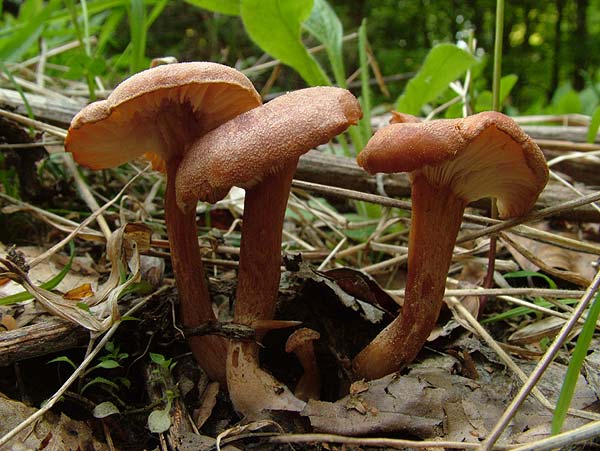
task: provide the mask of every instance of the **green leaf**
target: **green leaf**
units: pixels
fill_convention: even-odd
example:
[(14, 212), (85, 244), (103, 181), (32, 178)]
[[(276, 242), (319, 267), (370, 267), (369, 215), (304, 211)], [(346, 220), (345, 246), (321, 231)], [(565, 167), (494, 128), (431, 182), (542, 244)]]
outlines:
[(324, 45), (332, 68), (337, 85), (344, 88), (346, 87), (346, 79), (343, 55), (343, 28), (341, 22), (335, 12), (327, 2), (326, 0), (314, 0), (314, 4), (310, 16), (304, 23), (304, 28), (312, 35)]
[(149, 355), (152, 361), (153, 362), (158, 365), (160, 366), (164, 366), (166, 361), (165, 357), (161, 354), (155, 353), (150, 352)]
[[(0, 61), (16, 61), (36, 43), (45, 27), (47, 21), (51, 14), (60, 5), (60, 0), (52, 0), (40, 9), (38, 13), (26, 19), (25, 25), (6, 37), (0, 40)], [(27, 2), (21, 7), (23, 8), (33, 2)]]
[(451, 82), (455, 80), (474, 64), (478, 62), (476, 58), (468, 52), (452, 44), (440, 44), (431, 49), (418, 73), (408, 83), (404, 92), (397, 101), (397, 110), (406, 113), (418, 115), (423, 105), (434, 100), (446, 90)]
[(110, 380), (102, 377), (95, 377), (95, 378), (86, 384), (85, 384), (81, 390), (80, 394), (83, 394), (86, 389), (93, 385), (97, 384), (101, 384), (106, 385), (116, 390), (120, 389), (119, 388), (117, 384)]
[[(518, 76), (514, 74), (510, 74), (501, 78), (500, 85), (500, 105), (503, 105), (506, 99), (515, 85), (518, 80)], [(478, 95), (476, 101), (475, 108), (475, 112), (488, 111), (492, 109), (492, 92), (488, 90), (485, 90)]]
[(79, 309), (86, 311), (87, 313), (91, 313), (90, 307), (87, 303), (83, 302), (77, 302), (76, 305)]
[(561, 114), (580, 113), (582, 109), (581, 99), (576, 91), (568, 85), (564, 85), (557, 89), (552, 99), (551, 104), (547, 110), (547, 114)]
[(119, 363), (114, 360), (103, 360), (105, 361), (101, 361), (97, 366), (96, 364), (96, 368), (111, 369), (117, 368), (121, 366)]
[[(75, 247), (73, 241), (69, 242), (70, 252), (70, 258), (66, 266), (55, 276), (39, 286), (47, 290), (53, 290), (64, 278), (67, 275), (71, 268), (75, 253)], [(0, 306), (21, 302), (33, 298), (33, 296), (26, 291), (7, 296), (0, 299)]]
[(566, 374), (561, 389), (553, 416), (551, 433), (554, 435), (560, 432), (567, 414), (576, 386), (579, 375), (591, 343), (595, 330), (596, 322), (600, 314), (600, 295), (597, 295), (590, 308), (581, 333), (578, 338), (572, 355), (570, 359)]
[(152, 433), (159, 433), (166, 432), (170, 428), (171, 424), (171, 420), (169, 412), (170, 409), (158, 409), (153, 411), (152, 411), (148, 417), (147, 423), (149, 428)]
[(532, 271), (516, 271), (514, 272), (508, 273), (503, 276), (507, 279), (514, 278), (518, 278), (535, 277), (543, 279), (547, 282), (550, 289), (557, 289), (557, 285), (551, 278), (544, 274)]
[(62, 356), (58, 357), (49, 361), (48, 363), (64, 362), (69, 364), (75, 370), (77, 369), (77, 365), (71, 360), (67, 357), (65, 356)]
[(331, 83), (321, 67), (303, 45), (301, 38), (301, 25), (310, 15), (313, 4), (313, 0), (241, 0), (241, 14), (246, 30), (253, 41), (273, 57), (296, 70), (309, 85), (330, 85)]
[(600, 126), (600, 105), (594, 111), (588, 128), (587, 137), (587, 143), (594, 143)]
[(229, 15), (240, 16), (240, 0), (185, 0), (186, 3), (205, 9), (218, 13)]
[(111, 401), (106, 401), (96, 405), (93, 411), (93, 416), (100, 419), (107, 417), (111, 415), (120, 413), (120, 411)]
[[(501, 313), (493, 315), (487, 318), (480, 320), (481, 324), (485, 324), (499, 321), (529, 314), (537, 312), (529, 307), (520, 306), (505, 311)], [(538, 298), (534, 303), (541, 307), (551, 308), (555, 305), (551, 303), (540, 298)], [(561, 300), (558, 300), (558, 302), (565, 305), (570, 305), (575, 304), (579, 301), (575, 299), (565, 299)]]

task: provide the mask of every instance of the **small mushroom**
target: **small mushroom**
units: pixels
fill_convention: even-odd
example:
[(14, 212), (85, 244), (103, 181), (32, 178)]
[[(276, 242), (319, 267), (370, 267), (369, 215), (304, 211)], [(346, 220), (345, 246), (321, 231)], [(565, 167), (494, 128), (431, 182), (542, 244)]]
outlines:
[[(188, 328), (215, 319), (202, 267), (197, 235), (195, 210), (182, 211), (177, 206), (175, 195), (175, 175), (181, 159), (196, 139), (230, 119), (261, 104), (260, 97), (249, 80), (237, 70), (219, 64), (203, 62), (161, 65), (134, 75), (117, 86), (107, 99), (90, 104), (73, 118), (64, 146), (79, 164), (94, 169), (115, 167), (145, 154), (155, 168), (168, 174), (164, 208), (171, 250), (171, 257), (179, 294), (181, 323)], [(225, 362), (227, 343), (224, 338), (215, 336), (194, 336), (188, 341), (196, 359), (209, 376), (223, 384), (225, 380)]]
[(408, 273), (402, 313), (353, 359), (353, 367), (359, 377), (375, 379), (398, 370), (413, 360), (421, 349), (437, 320), (442, 304), (446, 277), (466, 204), (484, 197), (496, 197), (500, 217), (506, 218), (524, 215), (531, 209), (548, 180), (548, 168), (542, 152), (532, 139), (524, 133), (512, 119), (500, 113), (484, 112), (462, 119), (413, 122), (394, 123), (379, 130), (370, 140), (358, 157), (358, 164), (371, 173), (410, 172), (412, 183), (412, 216), (409, 240)]
[(306, 401), (310, 399), (319, 399), (321, 387), (320, 375), (314, 351), (313, 341), (319, 339), (320, 335), (317, 331), (307, 328), (300, 328), (290, 335), (286, 343), (285, 349), (287, 353), (294, 353), (298, 359), (304, 371), (296, 386), (294, 394), (299, 399)]
[[(348, 90), (331, 87), (315, 87), (300, 90), (283, 95), (260, 107), (239, 115), (196, 141), (181, 163), (177, 176), (177, 199), (181, 208), (187, 210), (195, 208), (197, 200), (216, 201), (223, 197), (233, 185), (246, 189), (234, 322), (252, 326), (255, 321), (273, 319), (280, 278), (282, 228), (291, 183), (299, 157), (310, 149), (328, 141), (359, 120), (362, 114), (358, 101)], [(259, 367), (257, 343), (231, 341), (229, 347), (227, 369), (228, 389), (236, 410), (251, 416), (263, 410), (302, 410), (304, 403), (295, 398), (284, 386)]]

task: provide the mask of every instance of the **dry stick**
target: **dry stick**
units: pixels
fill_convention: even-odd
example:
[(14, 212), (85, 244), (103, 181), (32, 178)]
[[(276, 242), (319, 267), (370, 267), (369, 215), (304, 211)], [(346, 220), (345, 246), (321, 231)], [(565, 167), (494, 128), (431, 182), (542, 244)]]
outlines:
[[(460, 302), (454, 297), (446, 298), (445, 301), (451, 309), (457, 311), (461, 317), (465, 319), (474, 332), (480, 336), (496, 353), (508, 368), (523, 382), (527, 381), (527, 376), (523, 371), (489, 334)], [(553, 406), (537, 388), (533, 388), (533, 394), (538, 401), (545, 407), (552, 410)]]
[[(78, 169), (73, 160), (71, 155), (65, 153), (63, 156), (63, 160), (69, 171), (73, 177), (80, 196), (88, 206), (93, 213), (100, 209), (100, 206), (92, 194), (87, 184), (81, 176)], [(103, 215), (98, 213), (96, 219), (99, 226), (106, 239), (108, 239), (112, 233), (110, 228)]]
[[(114, 334), (123, 320), (121, 319), (115, 321), (95, 347), (74, 372), (65, 382), (54, 395), (52, 395), (40, 409), (23, 421), (0, 439), (0, 448), (7, 444), (7, 442), (28, 426), (40, 418), (53, 407), (56, 402), (60, 400), (63, 395), (85, 370), (96, 356), (99, 352), (103, 350), (105, 345)], [(145, 304), (150, 299), (166, 290), (168, 288), (164, 286), (143, 299), (122, 316), (131, 316)]]
[(319, 271), (324, 269), (331, 260), (335, 257), (337, 253), (346, 242), (348, 238), (344, 237), (334, 248), (331, 252), (322, 262), (317, 269)]
[[(457, 310), (473, 329), (477, 334), (481, 336), (492, 349), (497, 353), (500, 358), (518, 377), (524, 384), (528, 379), (528, 377), (514, 362), (487, 331), (456, 298), (452, 297), (445, 299), (450, 308)], [(535, 398), (545, 407), (552, 412), (555, 407), (537, 388), (532, 387), (531, 391)], [(569, 413), (584, 418), (595, 420), (600, 419), (600, 415), (595, 413), (574, 409), (569, 409)]]
[[(473, 296), (488, 295), (492, 296), (507, 295), (540, 296), (558, 298), (569, 297), (580, 297), (586, 292), (578, 290), (549, 289), (535, 288), (470, 288), (468, 289), (446, 289), (444, 295), (445, 297), (454, 296)], [(385, 290), (389, 294), (402, 297), (404, 294), (405, 290)]]
[[(550, 215), (581, 206), (600, 200), (600, 190), (578, 199), (571, 200), (561, 204), (543, 209), (520, 218), (504, 221), (494, 220), (488, 217), (470, 214), (463, 215), (464, 220), (478, 224), (492, 225), (458, 239), (457, 244), (475, 239), (493, 232), (514, 227), (513, 233), (525, 236), (534, 235), (536, 240), (563, 247), (567, 249), (576, 250), (600, 256), (600, 247), (588, 243), (584, 243), (547, 232), (540, 231), (531, 227), (521, 225), (522, 222), (538, 220)], [(308, 190), (322, 194), (335, 196), (364, 201), (390, 207), (408, 210), (412, 209), (411, 202), (368, 193), (309, 182), (294, 180), (293, 184), (295, 188)]]
[(29, 263), (29, 268), (33, 267), (53, 254), (72, 239), (99, 215), (115, 203), (118, 199), (143, 172), (141, 172), (132, 178), (121, 190), (114, 198), (101, 207), (87, 218), (77, 227), (63, 239), (39, 256), (33, 259)]
[[(100, 207), (90, 191), (89, 188), (79, 173), (77, 168), (70, 155), (64, 154), (63, 160), (74, 179), (81, 196), (88, 206), (93, 211), (97, 211)], [(66, 138), (66, 131), (60, 128), (49, 125), (39, 121), (33, 120), (24, 116), (2, 110), (0, 110), (0, 115), (16, 121), (22, 124), (34, 127), (62, 138)], [(96, 219), (106, 239), (111, 235), (111, 230), (103, 216), (99, 214)]]
[[(343, 444), (348, 445), (358, 445), (378, 447), (403, 448), (419, 449), (436, 448), (469, 449), (475, 450), (480, 446), (476, 443), (431, 440), (427, 441), (421, 441), (385, 438), (371, 438), (351, 437), (339, 435), (314, 433), (312, 434), (287, 434), (274, 436), (269, 439), (269, 443), (321, 443), (326, 442)], [(503, 450), (507, 450), (511, 447), (504, 445), (498, 445), (494, 449)]]
[(600, 286), (600, 271), (598, 271), (591, 285), (589, 286), (570, 319), (567, 321), (531, 374), (528, 379), (519, 392), (505, 411), (481, 446), (481, 451), (490, 451), (507, 425), (540, 378), (543, 373), (553, 360), (557, 352), (567, 339), (579, 319), (591, 301), (595, 293)]
[(489, 234), (507, 229), (523, 223), (536, 221), (559, 212), (576, 208), (600, 200), (600, 190), (588, 195), (569, 201), (533, 212), (525, 216), (504, 221), (484, 228), (480, 230), (464, 236), (457, 240), (457, 244), (475, 239)]
[(510, 246), (530, 262), (539, 268), (540, 268), (549, 275), (584, 287), (589, 285), (590, 281), (589, 279), (574, 272), (553, 267), (547, 264), (540, 258), (519, 243), (513, 240), (505, 233), (499, 233), (499, 235), (504, 242)]
[(578, 428), (527, 444), (513, 448), (509, 451), (548, 451), (565, 447), (587, 440), (597, 439), (600, 434), (600, 421), (594, 421)]

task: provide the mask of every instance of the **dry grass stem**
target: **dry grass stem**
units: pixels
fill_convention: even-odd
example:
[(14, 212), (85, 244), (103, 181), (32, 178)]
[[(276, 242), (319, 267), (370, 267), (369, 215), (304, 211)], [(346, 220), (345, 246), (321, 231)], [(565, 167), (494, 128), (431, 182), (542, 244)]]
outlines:
[[(352, 437), (330, 434), (324, 434), (315, 433), (311, 434), (292, 434), (276, 435), (268, 440), (272, 443), (290, 444), (297, 443), (335, 443), (343, 445), (352, 445), (376, 447), (385, 447), (401, 449), (405, 448), (418, 449), (436, 449), (440, 448), (477, 450), (479, 446), (477, 443), (428, 440), (423, 441), (368, 437)], [(507, 445), (499, 445), (493, 448), (499, 450), (507, 450), (511, 447)]]
[(577, 322), (582, 315), (600, 286), (600, 271), (598, 271), (592, 282), (582, 297), (576, 309), (560, 331), (519, 392), (514, 398), (485, 440), (482, 444), (481, 451), (490, 451), (522, 403), (532, 391), (542, 375), (553, 360), (559, 350), (568, 338)]

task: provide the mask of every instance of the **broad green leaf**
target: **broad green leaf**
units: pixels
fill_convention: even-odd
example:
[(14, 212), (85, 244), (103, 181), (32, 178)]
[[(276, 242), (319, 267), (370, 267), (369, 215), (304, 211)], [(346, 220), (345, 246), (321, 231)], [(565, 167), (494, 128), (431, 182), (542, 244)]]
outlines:
[(109, 401), (105, 401), (95, 406), (93, 412), (93, 416), (100, 419), (107, 417), (111, 415), (120, 413), (120, 410), (113, 403)]
[(166, 361), (165, 357), (161, 354), (155, 353), (150, 352), (149, 355), (152, 361), (153, 362), (158, 365), (160, 366), (164, 366)]
[(40, 9), (38, 13), (27, 19), (24, 27), (20, 28), (13, 33), (5, 37), (0, 40), (0, 61), (16, 61), (37, 42), (45, 26), (47, 21), (51, 14), (60, 5), (60, 0), (52, 0)]
[(240, 16), (240, 0), (185, 0), (186, 3), (205, 9), (218, 13), (229, 15)]
[(296, 70), (309, 85), (330, 85), (331, 83), (321, 67), (305, 48), (301, 40), (301, 25), (310, 15), (313, 4), (313, 0), (241, 0), (241, 14), (246, 30), (253, 41), (273, 57)]
[(120, 364), (114, 360), (103, 360), (95, 367), (99, 368), (108, 369), (112, 369), (120, 367)]
[(582, 109), (581, 100), (577, 91), (574, 90), (569, 84), (562, 86), (555, 91), (550, 105), (545, 112), (548, 114), (561, 114), (580, 113)]
[(592, 116), (591, 121), (588, 128), (587, 139), (587, 143), (594, 143), (600, 126), (600, 105), (595, 110)]
[[(502, 105), (508, 96), (518, 80), (518, 76), (514, 74), (510, 74), (501, 78), (500, 85), (500, 105)], [(475, 108), (475, 112), (488, 111), (492, 109), (492, 92), (488, 90), (485, 90), (478, 95), (476, 101)]]
[(404, 92), (397, 101), (397, 110), (406, 113), (418, 115), (423, 105), (434, 100), (446, 90), (449, 84), (460, 76), (468, 69), (477, 62), (476, 58), (468, 52), (452, 44), (440, 44), (431, 49), (418, 73), (408, 83)]
[(346, 77), (342, 50), (343, 48), (343, 28), (341, 22), (335, 12), (327, 2), (326, 0), (314, 0), (314, 4), (310, 16), (304, 23), (304, 28), (312, 35), (324, 45), (333, 71), (336, 82), (340, 87), (346, 88)]
[(155, 433), (159, 433), (166, 432), (170, 428), (171, 424), (171, 420), (169, 412), (170, 409), (159, 409), (152, 411), (148, 417), (147, 421), (150, 432)]

